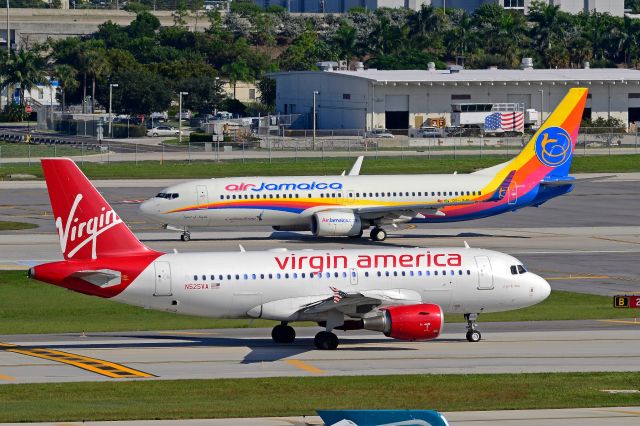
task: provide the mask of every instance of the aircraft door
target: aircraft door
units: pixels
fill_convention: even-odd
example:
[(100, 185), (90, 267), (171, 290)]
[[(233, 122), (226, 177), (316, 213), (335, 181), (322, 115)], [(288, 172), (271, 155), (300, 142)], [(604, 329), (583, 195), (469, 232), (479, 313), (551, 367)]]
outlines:
[(172, 284), (170, 264), (169, 262), (162, 261), (154, 262), (155, 274), (155, 287), (154, 296), (172, 296)]
[(351, 285), (357, 285), (358, 283), (358, 270), (354, 268), (350, 268), (349, 272), (350, 276), (350, 281)]
[(203, 206), (206, 206), (208, 203), (208, 193), (207, 186), (203, 185), (198, 185), (196, 186), (197, 196), (197, 205), (202, 209), (207, 208)]
[(514, 205), (517, 203), (518, 193), (518, 187), (517, 183), (518, 182), (512, 181), (507, 191), (507, 200), (509, 205)]
[(477, 256), (475, 258), (478, 270), (478, 289), (483, 290), (489, 290), (494, 288), (493, 275), (490, 260), (487, 256)]

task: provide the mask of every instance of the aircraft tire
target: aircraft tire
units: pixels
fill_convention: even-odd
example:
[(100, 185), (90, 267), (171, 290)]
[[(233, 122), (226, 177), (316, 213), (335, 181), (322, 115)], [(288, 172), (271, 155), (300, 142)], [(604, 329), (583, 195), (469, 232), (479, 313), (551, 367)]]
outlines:
[(338, 347), (339, 341), (338, 337), (334, 333), (325, 331), (320, 331), (322, 332), (317, 333), (314, 339), (314, 344), (318, 350), (334, 350)]
[(383, 241), (387, 238), (387, 234), (385, 230), (382, 228), (374, 227), (370, 233), (371, 240), (374, 241)]
[(469, 342), (479, 342), (481, 339), (481, 334), (478, 330), (467, 331), (466, 337)]
[(272, 338), (275, 343), (284, 343), (282, 344), (290, 343), (294, 343), (296, 335), (294, 328), (288, 325), (283, 324), (279, 324), (272, 329)]

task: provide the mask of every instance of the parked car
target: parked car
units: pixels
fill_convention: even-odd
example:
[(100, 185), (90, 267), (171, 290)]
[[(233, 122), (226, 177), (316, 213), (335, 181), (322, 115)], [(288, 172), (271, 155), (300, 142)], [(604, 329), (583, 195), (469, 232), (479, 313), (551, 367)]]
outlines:
[(186, 120), (190, 120), (192, 116), (192, 112), (190, 111), (184, 111), (180, 114), (181, 113), (176, 113), (175, 118), (178, 119)]
[(375, 129), (369, 132), (368, 132), (366, 136), (370, 138), (394, 138), (394, 136), (389, 130), (385, 129)]
[(155, 136), (153, 137), (162, 136), (178, 136), (180, 133), (179, 129), (173, 128), (175, 127), (165, 126), (157, 126), (147, 131), (147, 136)]
[(426, 138), (436, 138), (443, 137), (443, 133), (441, 129), (435, 127), (427, 126), (423, 126), (425, 127), (421, 127), (417, 133), (417, 137)]
[(159, 122), (163, 122), (168, 120), (168, 114), (165, 110), (165, 112), (153, 112), (150, 114), (150, 118), (155, 121)]

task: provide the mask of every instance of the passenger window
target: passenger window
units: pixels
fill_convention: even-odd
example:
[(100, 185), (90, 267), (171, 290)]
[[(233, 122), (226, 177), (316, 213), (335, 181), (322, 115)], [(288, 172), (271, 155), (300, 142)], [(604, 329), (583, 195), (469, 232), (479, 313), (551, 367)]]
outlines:
[(210, 280), (214, 281), (215, 280), (215, 276), (213, 275), (211, 275), (210, 278)]
[(454, 276), (455, 274), (455, 270), (451, 270), (450, 273), (451, 276)]
[(369, 272), (365, 272), (365, 277), (369, 277)]
[(279, 273), (277, 273), (276, 276), (277, 279), (281, 279), (281, 274)]
[(463, 271), (461, 270), (458, 271), (460, 276), (461, 275), (463, 274)]
[(298, 277), (297, 273), (293, 273), (293, 278), (295, 279), (299, 278)]
[(198, 280), (198, 276), (196, 275), (194, 275), (194, 279), (193, 277), (194, 281), (196, 281)]
[(205, 281), (206, 279), (206, 275), (202, 275), (202, 280)]
[(235, 277), (236, 280), (239, 280), (240, 278), (239, 274), (236, 274)]
[(434, 275), (438, 276), (436, 275), (438, 275), (438, 271), (436, 271), (438, 270), (434, 271)]
[(287, 273), (285, 273), (285, 279), (289, 279), (289, 274)]
[(389, 271), (386, 271), (385, 274), (388, 278), (390, 275)]
[(220, 199), (224, 199), (224, 195), (222, 195), (221, 194)]
[(426, 271), (425, 272), (425, 276), (430, 276), (430, 271), (428, 270)]
[(256, 280), (256, 274), (252, 274), (252, 279), (255, 280)]
[(326, 272), (325, 276), (327, 277), (325, 278), (330, 278), (330, 273), (328, 272)]
[(229, 273), (227, 276), (227, 280), (231, 280), (232, 278), (232, 277)]
[(339, 277), (339, 273), (338, 272), (334, 272), (334, 277), (337, 278)]
[(234, 195), (232, 195), (232, 199), (236, 199), (236, 196)]
[(469, 270), (467, 270), (467, 275), (471, 275), (471, 271)]
[(243, 276), (244, 280), (248, 280), (248, 274), (244, 274)]
[(268, 278), (271, 279), (273, 279), (273, 274), (269, 273), (271, 274), (268, 274)]
[(219, 280), (222, 281), (224, 277), (221, 273), (219, 276)]
[(517, 267), (515, 265), (511, 265), (510, 268), (511, 273), (512, 275), (516, 275), (518, 273), (517, 271)]
[(260, 279), (263, 280), (265, 276), (263, 275), (265, 274), (260, 274)]
[(398, 276), (398, 272), (396, 271), (393, 272), (394, 277), (397, 277)]

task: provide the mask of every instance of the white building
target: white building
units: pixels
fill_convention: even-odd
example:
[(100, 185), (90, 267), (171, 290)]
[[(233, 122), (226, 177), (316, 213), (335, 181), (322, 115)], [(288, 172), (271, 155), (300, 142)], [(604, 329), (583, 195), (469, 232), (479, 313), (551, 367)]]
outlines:
[[(416, 10), (420, 9), (422, 4), (438, 7), (463, 9), (471, 13), (482, 5), (487, 3), (500, 5), (506, 8), (520, 11), (527, 13), (529, 7), (533, 0), (254, 0), (255, 3), (264, 8), (274, 5), (281, 6), (293, 13), (345, 13), (356, 6), (370, 10), (383, 7), (392, 8), (401, 7)], [(561, 10), (571, 13), (578, 13), (584, 11), (595, 11), (609, 14), (616, 16), (624, 16), (624, 0), (545, 0), (549, 4), (559, 6)]]
[(276, 81), (276, 111), (281, 114), (302, 114), (293, 127), (310, 128), (314, 91), (320, 92), (316, 95), (316, 109), (318, 129), (368, 129), (377, 128), (400, 129), (417, 128), (429, 118), (443, 117), (450, 123), (452, 103), (518, 103), (541, 112), (545, 118), (571, 87), (585, 87), (590, 90), (584, 116), (590, 118), (614, 116), (629, 124), (640, 120), (640, 71), (627, 69), (538, 69), (526, 68), (519, 70), (486, 69), (482, 70), (409, 70), (385, 71), (372, 69), (355, 71), (309, 71), (276, 73), (271, 75)]

